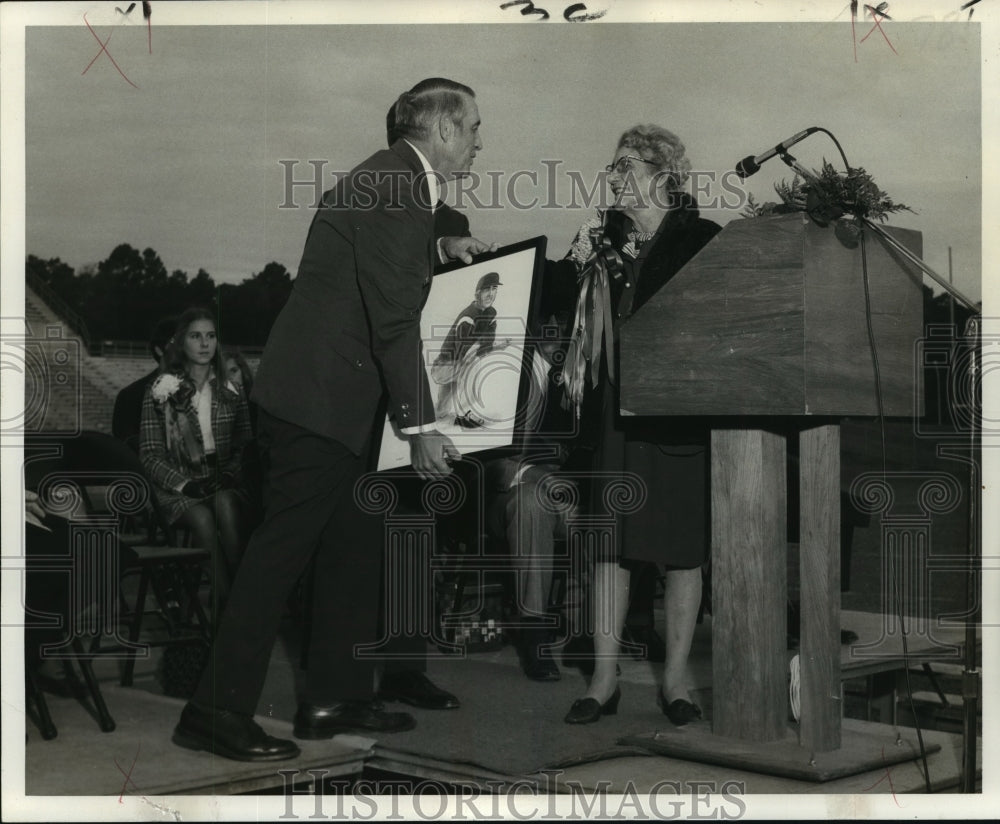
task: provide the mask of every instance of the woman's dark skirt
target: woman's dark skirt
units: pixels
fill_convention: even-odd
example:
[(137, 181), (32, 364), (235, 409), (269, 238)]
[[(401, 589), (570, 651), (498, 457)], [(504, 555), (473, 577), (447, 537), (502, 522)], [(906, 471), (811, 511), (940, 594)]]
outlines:
[(710, 542), (709, 428), (697, 419), (621, 417), (614, 407), (615, 391), (602, 392), (602, 431), (594, 446), (593, 471), (588, 495), (593, 516), (615, 515), (615, 537), (607, 545), (607, 556), (598, 560), (646, 561), (682, 569), (698, 568), (708, 559)]

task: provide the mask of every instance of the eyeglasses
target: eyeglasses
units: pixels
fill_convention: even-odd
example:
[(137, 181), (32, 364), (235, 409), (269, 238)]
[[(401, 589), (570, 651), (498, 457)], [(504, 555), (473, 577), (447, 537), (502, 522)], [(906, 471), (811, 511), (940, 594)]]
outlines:
[(615, 173), (623, 175), (632, 169), (630, 161), (637, 161), (652, 165), (658, 165), (653, 161), (647, 160), (639, 156), (625, 155), (612, 164), (607, 165), (604, 170), (608, 173)]

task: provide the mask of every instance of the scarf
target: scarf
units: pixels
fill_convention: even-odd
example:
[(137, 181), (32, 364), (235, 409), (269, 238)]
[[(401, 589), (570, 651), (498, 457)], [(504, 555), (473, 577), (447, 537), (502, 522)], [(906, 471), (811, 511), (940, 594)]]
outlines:
[(572, 404), (578, 418), (587, 382), (595, 388), (599, 378), (602, 350), (608, 363), (608, 381), (614, 385), (616, 379), (613, 340), (613, 325), (609, 277), (619, 275), (622, 265), (621, 259), (604, 235), (602, 227), (590, 231), (595, 250), (582, 269), (573, 327), (573, 335), (567, 350), (564, 372), (564, 404)]
[(194, 390), (189, 380), (185, 379), (178, 390), (169, 397), (164, 407), (166, 444), (168, 452), (172, 450), (179, 464), (199, 467), (204, 459), (204, 453), (201, 445), (193, 430), (187, 411), (191, 404)]

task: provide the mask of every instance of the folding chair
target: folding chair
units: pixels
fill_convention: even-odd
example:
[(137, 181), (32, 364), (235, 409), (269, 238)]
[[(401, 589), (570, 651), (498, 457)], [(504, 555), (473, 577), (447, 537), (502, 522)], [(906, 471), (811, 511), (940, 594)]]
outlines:
[[(32, 471), (37, 491), (49, 511), (65, 509), (70, 501), (76, 510), (71, 526), (69, 561), (73, 596), (67, 610), (71, 637), (58, 656), (77, 660), (88, 683), (89, 662), (98, 656), (124, 658), (121, 685), (131, 686), (137, 653), (148, 647), (210, 642), (210, 625), (198, 594), (209, 554), (205, 549), (175, 546), (176, 535), (165, 522), (152, 486), (138, 458), (124, 442), (100, 432), (84, 432), (74, 437), (56, 439), (35, 434), (26, 439), (27, 475), (31, 452), (51, 452), (53, 444), (58, 444), (59, 457), (42, 460)], [(168, 594), (174, 587), (187, 601), (178, 621), (167, 620), (167, 637), (143, 638), (144, 620), (151, 613), (147, 606), (148, 593), (152, 591), (159, 616), (168, 616)], [(138, 591), (133, 604), (128, 604), (120, 584), (124, 577), (138, 572)], [(142, 535), (128, 539), (125, 525), (134, 522), (143, 523)], [(96, 606), (84, 614), (73, 607), (86, 599)], [(103, 704), (95, 680), (92, 694), (96, 705)], [(114, 722), (99, 708), (103, 728)], [(90, 649), (84, 649), (80, 638), (91, 635)], [(127, 636), (121, 637), (121, 623), (127, 619)], [(128, 556), (128, 563), (121, 564), (121, 556)]]

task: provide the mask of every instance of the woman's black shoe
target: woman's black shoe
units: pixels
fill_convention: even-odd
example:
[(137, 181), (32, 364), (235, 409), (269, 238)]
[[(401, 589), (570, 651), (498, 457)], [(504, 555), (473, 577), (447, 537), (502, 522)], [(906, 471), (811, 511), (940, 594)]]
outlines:
[(596, 699), (590, 698), (578, 699), (573, 703), (569, 712), (564, 719), (565, 723), (572, 724), (580, 724), (593, 723), (599, 720), (602, 715), (616, 715), (621, 694), (620, 687), (616, 686), (615, 690), (609, 699), (602, 705)]
[(675, 726), (682, 726), (702, 718), (702, 711), (697, 705), (684, 699), (677, 699), (672, 702), (668, 703), (662, 693), (659, 694), (659, 702), (664, 713)]

